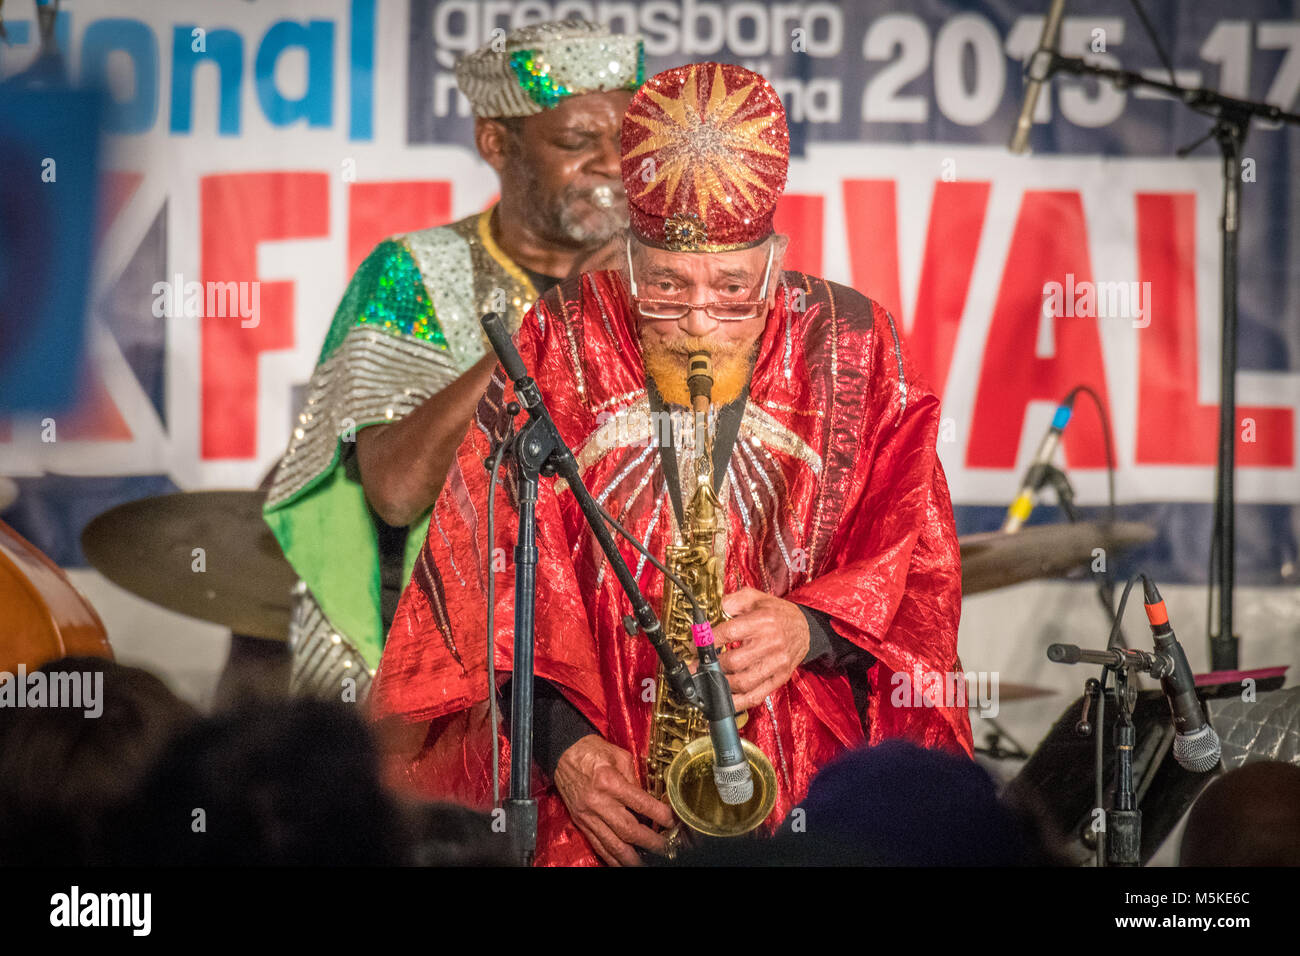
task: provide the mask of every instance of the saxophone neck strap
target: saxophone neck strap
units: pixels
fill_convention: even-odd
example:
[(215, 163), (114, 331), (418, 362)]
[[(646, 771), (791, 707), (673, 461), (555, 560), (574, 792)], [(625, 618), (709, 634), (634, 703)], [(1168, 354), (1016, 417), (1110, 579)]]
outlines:
[[(712, 445), (711, 470), (714, 495), (720, 494), (723, 477), (737, 438), (748, 396), (747, 385), (738, 398), (718, 410), (715, 435)], [(660, 459), (679, 530), (685, 527), (684, 505), (681, 491), (679, 466), (671, 427), (652, 429), (653, 437), (659, 448)], [(647, 391), (652, 413), (662, 413), (666, 407), (653, 382), (647, 378)], [(669, 421), (668, 416), (653, 414), (652, 422)]]

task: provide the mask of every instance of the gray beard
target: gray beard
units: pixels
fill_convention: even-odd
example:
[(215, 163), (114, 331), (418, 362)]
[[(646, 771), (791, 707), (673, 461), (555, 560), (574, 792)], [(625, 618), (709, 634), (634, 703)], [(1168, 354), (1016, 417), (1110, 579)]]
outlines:
[(583, 218), (573, 214), (573, 207), (576, 200), (591, 192), (587, 190), (574, 190), (571, 196), (566, 189), (566, 195), (560, 198), (559, 224), (564, 234), (574, 241), (586, 246), (598, 246), (608, 241), (627, 227), (628, 218), (625, 212), (620, 210), (617, 204), (601, 212), (593, 227), (589, 217), (584, 224)]
[[(525, 205), (525, 220), (532, 231), (542, 236), (563, 237), (581, 246), (595, 248), (608, 241), (628, 226), (627, 203), (617, 201), (607, 209), (601, 211), (593, 226), (591, 217), (583, 217), (574, 210), (577, 204), (582, 198), (590, 198), (594, 190), (569, 186), (546, 202), (530, 202)], [(516, 156), (510, 159), (524, 185), (525, 195), (537, 197), (543, 195), (535, 167)]]

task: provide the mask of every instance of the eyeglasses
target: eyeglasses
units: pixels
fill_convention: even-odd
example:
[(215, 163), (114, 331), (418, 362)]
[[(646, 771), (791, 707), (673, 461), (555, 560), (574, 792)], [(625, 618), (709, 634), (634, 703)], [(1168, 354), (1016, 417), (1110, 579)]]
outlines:
[(758, 298), (750, 300), (718, 301), (696, 304), (660, 299), (639, 297), (632, 266), (630, 237), (624, 246), (627, 258), (631, 299), (643, 317), (654, 320), (681, 320), (694, 310), (702, 310), (711, 318), (719, 322), (735, 322), (755, 319), (767, 303), (768, 288), (775, 245), (770, 245), (761, 289)]

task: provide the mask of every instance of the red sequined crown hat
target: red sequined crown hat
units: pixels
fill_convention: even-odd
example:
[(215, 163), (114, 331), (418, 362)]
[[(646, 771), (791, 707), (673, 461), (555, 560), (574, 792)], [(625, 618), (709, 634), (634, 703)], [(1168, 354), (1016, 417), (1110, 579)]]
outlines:
[(707, 62), (675, 68), (652, 77), (634, 96), (625, 114), (621, 129), (622, 175), (628, 197), (632, 232), (645, 243), (674, 250), (716, 252), (751, 247), (772, 234), (772, 217), (788, 176), (789, 136), (783, 104), (768, 81), (758, 74), (735, 65)]

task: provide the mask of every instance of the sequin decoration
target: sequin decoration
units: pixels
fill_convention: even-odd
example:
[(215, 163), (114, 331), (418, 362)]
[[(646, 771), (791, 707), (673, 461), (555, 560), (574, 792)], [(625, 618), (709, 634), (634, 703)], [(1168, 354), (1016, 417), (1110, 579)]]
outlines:
[(407, 248), (401, 242), (386, 240), (378, 245), (358, 268), (341, 301), (321, 354), (322, 359), (332, 353), (354, 325), (364, 325), (391, 333), (411, 336), (443, 350), (447, 350), (448, 345), (419, 269)]
[[(692, 251), (726, 251), (751, 246), (772, 233), (772, 215), (785, 186), (788, 169), (789, 138), (784, 109), (774, 89), (761, 75), (731, 64), (705, 63), (673, 69), (654, 77), (639, 90), (625, 113), (621, 132), (622, 175), (628, 198), (633, 232), (647, 243), (670, 247), (681, 240), (681, 224), (694, 216), (701, 228), (691, 231)], [(704, 231), (708, 240), (697, 238)]]
[[(590, 91), (617, 89), (636, 90), (642, 85), (644, 76), (644, 49), (638, 44), (635, 65), (618, 58), (626, 56), (626, 49), (610, 43), (570, 43), (561, 44), (552, 55), (540, 50), (519, 50), (510, 54), (509, 63), (523, 89), (534, 102), (545, 108), (554, 108), (563, 97)], [(572, 86), (560, 81), (557, 77), (566, 77)], [(628, 77), (620, 83), (621, 76)]]
[(474, 106), (475, 115), (483, 117), (514, 117), (531, 115), (556, 106), (564, 97), (595, 92), (638, 89), (644, 81), (644, 50), (641, 40), (633, 35), (611, 34), (605, 26), (576, 19), (528, 25), (511, 32), (500, 47), (490, 44), (461, 59), (456, 68), (458, 86)]
[[(478, 216), (474, 215), (444, 227), (413, 232), (402, 237), (433, 296), (434, 305), (451, 352), (461, 369), (467, 369), (484, 353), (479, 341), (482, 335), (474, 289), (477, 276), (471, 248), (471, 238)], [(493, 275), (501, 275), (500, 269), (493, 269)]]
[(561, 98), (571, 95), (571, 90), (551, 78), (551, 65), (546, 62), (540, 51), (530, 50), (520, 50), (510, 55), (510, 64), (519, 80), (521, 86), (533, 101), (546, 108), (553, 108)]

